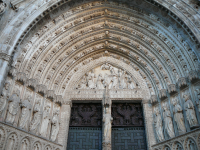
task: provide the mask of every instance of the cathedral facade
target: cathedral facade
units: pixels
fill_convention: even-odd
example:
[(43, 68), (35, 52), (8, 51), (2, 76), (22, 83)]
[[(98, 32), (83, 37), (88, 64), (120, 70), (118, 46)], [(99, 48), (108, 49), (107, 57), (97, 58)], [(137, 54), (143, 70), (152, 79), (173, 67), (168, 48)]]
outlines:
[(200, 150), (200, 2), (196, 0), (0, 0), (0, 126), (0, 149), (5, 150), (110, 150), (189, 150)]

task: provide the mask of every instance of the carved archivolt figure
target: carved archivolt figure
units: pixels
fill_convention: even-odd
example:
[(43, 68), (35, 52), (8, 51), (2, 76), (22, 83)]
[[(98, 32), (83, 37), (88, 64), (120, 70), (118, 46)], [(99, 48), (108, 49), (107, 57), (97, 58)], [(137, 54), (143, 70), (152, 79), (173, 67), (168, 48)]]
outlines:
[(7, 100), (9, 97), (9, 90), (10, 84), (7, 82), (6, 82), (3, 90), (0, 98), (0, 115), (1, 115), (6, 105)]
[(8, 110), (7, 115), (6, 122), (13, 124), (15, 119), (15, 117), (19, 109), (20, 98), (19, 97), (20, 92), (18, 89), (11, 97), (8, 101), (9, 105), (8, 103)]
[(32, 97), (28, 96), (27, 100), (24, 100), (21, 105), (22, 109), (21, 114), (19, 125), (20, 128), (23, 129), (28, 129), (28, 121), (30, 118), (31, 111), (30, 111), (32, 107), (31, 102), (31, 98)]
[(97, 80), (97, 89), (104, 89), (104, 78), (103, 78), (101, 73), (100, 73)]
[(7, 4), (3, 1), (0, 1), (0, 15), (4, 13), (6, 9)]
[(195, 90), (197, 94), (197, 99), (196, 103), (198, 107), (198, 111), (200, 112), (200, 89), (197, 89)]
[(41, 116), (40, 105), (40, 101), (38, 100), (35, 105), (33, 112), (33, 118), (30, 124), (30, 132), (38, 134), (36, 133), (38, 133), (38, 129), (41, 121), (41, 118), (42, 114)]
[(110, 142), (111, 140), (111, 125), (113, 118), (112, 119), (111, 114), (109, 110), (111, 108), (107, 107), (104, 107), (103, 123), (103, 127), (104, 131), (103, 134), (103, 138), (105, 142)]
[(186, 116), (187, 120), (189, 123), (190, 127), (194, 127), (199, 125), (198, 124), (195, 111), (193, 103), (190, 99), (188, 95), (186, 93), (183, 97), (185, 100), (184, 108), (186, 112)]
[(173, 138), (175, 136), (174, 131), (172, 119), (170, 111), (168, 107), (168, 104), (166, 103), (163, 104), (163, 110), (164, 108), (163, 112), (163, 116), (165, 124), (165, 129), (167, 132), (170, 138)]
[(40, 135), (44, 137), (48, 136), (47, 135), (47, 131), (50, 120), (50, 105), (49, 104), (45, 106), (43, 113), (43, 119), (40, 131)]
[(178, 103), (178, 99), (176, 98), (175, 97), (172, 101), (172, 102), (174, 106), (173, 113), (174, 111), (174, 119), (177, 125), (179, 133), (181, 134), (186, 132), (186, 128), (185, 127), (183, 113), (181, 112), (183, 112), (182, 108)]
[(51, 131), (51, 140), (54, 141), (56, 140), (59, 130), (59, 111), (57, 111), (59, 110), (55, 111), (51, 122), (52, 122)]
[(163, 128), (161, 116), (160, 112), (158, 108), (155, 108), (154, 110), (155, 114), (154, 123), (155, 127), (155, 131), (159, 141), (164, 141)]

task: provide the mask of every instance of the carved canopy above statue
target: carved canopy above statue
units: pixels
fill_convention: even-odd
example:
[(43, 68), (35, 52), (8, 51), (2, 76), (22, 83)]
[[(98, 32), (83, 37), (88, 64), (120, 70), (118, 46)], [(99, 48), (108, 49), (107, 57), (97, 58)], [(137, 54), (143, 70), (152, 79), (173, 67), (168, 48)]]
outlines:
[(109, 88), (110, 89), (131, 89), (138, 88), (139, 86), (135, 78), (132, 76), (126, 71), (115, 67), (108, 63), (106, 63), (101, 66), (95, 68), (86, 73), (81, 79), (76, 87), (76, 89), (104, 89), (106, 84)]

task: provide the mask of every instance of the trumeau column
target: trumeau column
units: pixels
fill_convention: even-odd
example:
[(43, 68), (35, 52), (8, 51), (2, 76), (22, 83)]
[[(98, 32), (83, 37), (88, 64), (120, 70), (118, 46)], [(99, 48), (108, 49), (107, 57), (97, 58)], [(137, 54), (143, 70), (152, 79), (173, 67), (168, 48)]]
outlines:
[(106, 86), (104, 94), (102, 103), (103, 107), (103, 121), (102, 125), (103, 123), (102, 129), (103, 127), (103, 137), (102, 135), (103, 139), (102, 146), (103, 150), (111, 150), (111, 134), (112, 128), (111, 124), (113, 119), (111, 116), (111, 108), (112, 102), (109, 96), (109, 91), (108, 86)]
[(142, 102), (143, 108), (143, 112), (145, 124), (145, 128), (147, 140), (146, 140), (147, 142), (148, 150), (151, 150), (152, 149), (151, 146), (157, 143), (156, 142), (153, 126), (153, 116), (152, 105), (148, 103), (150, 102), (147, 100), (143, 100)]
[(69, 127), (71, 112), (72, 102), (70, 101), (64, 101), (66, 102), (62, 103), (60, 117), (60, 128), (58, 136), (58, 143), (63, 145), (63, 150), (66, 150), (67, 146), (68, 135)]
[(9, 67), (10, 56), (4, 53), (0, 53), (0, 93), (2, 90), (5, 79), (5, 75), (6, 77), (9, 68), (8, 65)]

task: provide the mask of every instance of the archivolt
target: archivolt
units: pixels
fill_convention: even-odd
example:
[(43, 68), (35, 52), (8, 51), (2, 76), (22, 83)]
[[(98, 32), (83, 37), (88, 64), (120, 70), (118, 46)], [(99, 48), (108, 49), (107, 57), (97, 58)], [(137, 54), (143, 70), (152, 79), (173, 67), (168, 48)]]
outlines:
[(108, 51), (112, 57), (116, 58), (123, 62), (125, 62), (141, 73), (142, 76), (146, 81), (150, 90), (153, 86), (155, 92), (161, 89), (166, 89), (171, 84), (175, 84), (180, 77), (186, 77), (191, 70), (199, 70), (199, 63), (198, 58), (187, 43), (175, 29), (157, 16), (149, 14), (142, 10), (131, 9), (122, 5), (110, 2), (106, 3), (98, 1), (100, 2), (96, 2), (88, 3), (74, 7), (66, 11), (63, 8), (62, 13), (53, 12), (53, 19), (48, 19), (48, 23), (41, 23), (40, 28), (31, 31), (30, 35), (34, 32), (34, 36), (29, 36), (22, 42), (21, 49), (21, 53), (16, 58), (13, 64), (17, 72), (25, 72), (28, 78), (34, 78), (38, 80), (39, 84), (44, 84), (52, 90), (59, 89), (56, 91), (60, 93), (60, 89), (65, 89), (74, 73), (86, 62), (90, 61), (103, 56), (103, 52)]

